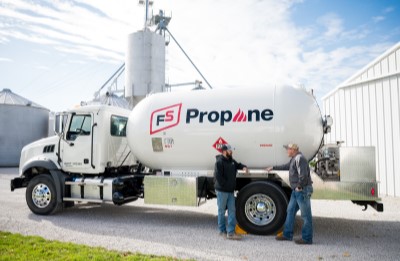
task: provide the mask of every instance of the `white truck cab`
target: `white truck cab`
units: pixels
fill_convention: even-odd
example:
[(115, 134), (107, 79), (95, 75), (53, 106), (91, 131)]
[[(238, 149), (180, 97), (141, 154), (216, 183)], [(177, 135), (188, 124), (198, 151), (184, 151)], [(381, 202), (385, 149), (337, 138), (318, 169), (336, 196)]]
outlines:
[(97, 174), (105, 172), (106, 168), (114, 168), (124, 166), (130, 166), (135, 164), (135, 158), (130, 152), (126, 137), (126, 125), (130, 111), (121, 108), (103, 105), (91, 105), (77, 108), (73, 110), (63, 113), (65, 125), (62, 131), (55, 136), (40, 140), (24, 147), (21, 154), (20, 167), (20, 172), (24, 171), (24, 166), (33, 161), (39, 159), (45, 159), (51, 161), (64, 172), (74, 173)]
[(120, 108), (102, 105), (100, 106), (84, 106), (70, 113), (67, 122), (65, 131), (61, 133), (60, 146), (60, 156), (62, 160), (61, 165), (63, 170), (67, 172), (94, 174), (103, 173), (107, 167), (110, 168), (126, 165), (132, 165), (134, 162), (134, 158), (130, 151), (126, 137), (126, 125), (130, 111)]

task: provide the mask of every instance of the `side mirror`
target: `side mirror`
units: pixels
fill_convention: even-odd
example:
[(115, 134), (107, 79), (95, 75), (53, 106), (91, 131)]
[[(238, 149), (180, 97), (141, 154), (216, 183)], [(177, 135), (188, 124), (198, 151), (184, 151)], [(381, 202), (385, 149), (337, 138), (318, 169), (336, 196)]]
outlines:
[(326, 133), (330, 133), (331, 129), (331, 127), (333, 124), (333, 120), (331, 116), (330, 115), (326, 115), (324, 118), (323, 123), (323, 127), (325, 135)]
[(55, 114), (54, 124), (53, 128), (56, 135), (57, 134), (59, 136), (63, 134), (66, 122), (69, 114), (66, 112), (58, 112), (56, 113)]

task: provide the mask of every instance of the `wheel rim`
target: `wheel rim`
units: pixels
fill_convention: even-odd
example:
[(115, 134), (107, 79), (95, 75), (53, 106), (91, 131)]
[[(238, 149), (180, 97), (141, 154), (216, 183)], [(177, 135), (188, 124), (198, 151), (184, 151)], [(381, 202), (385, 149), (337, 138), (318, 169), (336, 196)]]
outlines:
[(248, 220), (252, 223), (258, 226), (263, 226), (268, 224), (274, 220), (276, 213), (276, 207), (274, 201), (268, 196), (264, 194), (255, 194), (248, 198), (245, 204), (245, 214)]
[(37, 206), (39, 208), (44, 208), (48, 206), (50, 204), (51, 200), (51, 192), (49, 188), (46, 184), (44, 184), (40, 183), (42, 184), (38, 184), (33, 188), (32, 195), (32, 200), (36, 207)]

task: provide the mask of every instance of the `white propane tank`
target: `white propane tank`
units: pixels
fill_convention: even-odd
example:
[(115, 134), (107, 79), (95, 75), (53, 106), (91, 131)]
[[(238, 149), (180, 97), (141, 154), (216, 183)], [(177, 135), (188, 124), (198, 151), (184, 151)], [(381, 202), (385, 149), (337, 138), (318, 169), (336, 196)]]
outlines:
[(311, 159), (319, 149), (323, 135), (323, 120), (318, 106), (313, 96), (303, 89), (285, 86), (255, 89), (235, 88), (224, 88), (186, 92), (158, 93), (145, 98), (134, 108), (129, 117), (127, 128), (128, 141), (133, 153), (140, 162), (153, 169), (172, 170), (213, 170), (216, 156), (220, 153), (219, 149), (225, 142), (234, 147), (233, 158), (251, 168), (264, 168), (268, 166), (287, 163), (289, 159), (283, 145), (290, 143), (297, 143), (306, 158)]

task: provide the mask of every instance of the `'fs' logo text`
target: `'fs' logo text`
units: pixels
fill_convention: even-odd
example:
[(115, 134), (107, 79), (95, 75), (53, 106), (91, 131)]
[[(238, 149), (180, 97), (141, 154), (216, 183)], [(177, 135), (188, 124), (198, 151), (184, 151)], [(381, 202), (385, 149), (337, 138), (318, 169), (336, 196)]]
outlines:
[(151, 114), (150, 129), (150, 133), (151, 135), (164, 130), (175, 126), (179, 123), (181, 111), (182, 103), (178, 104), (177, 104), (166, 107), (156, 110)]

